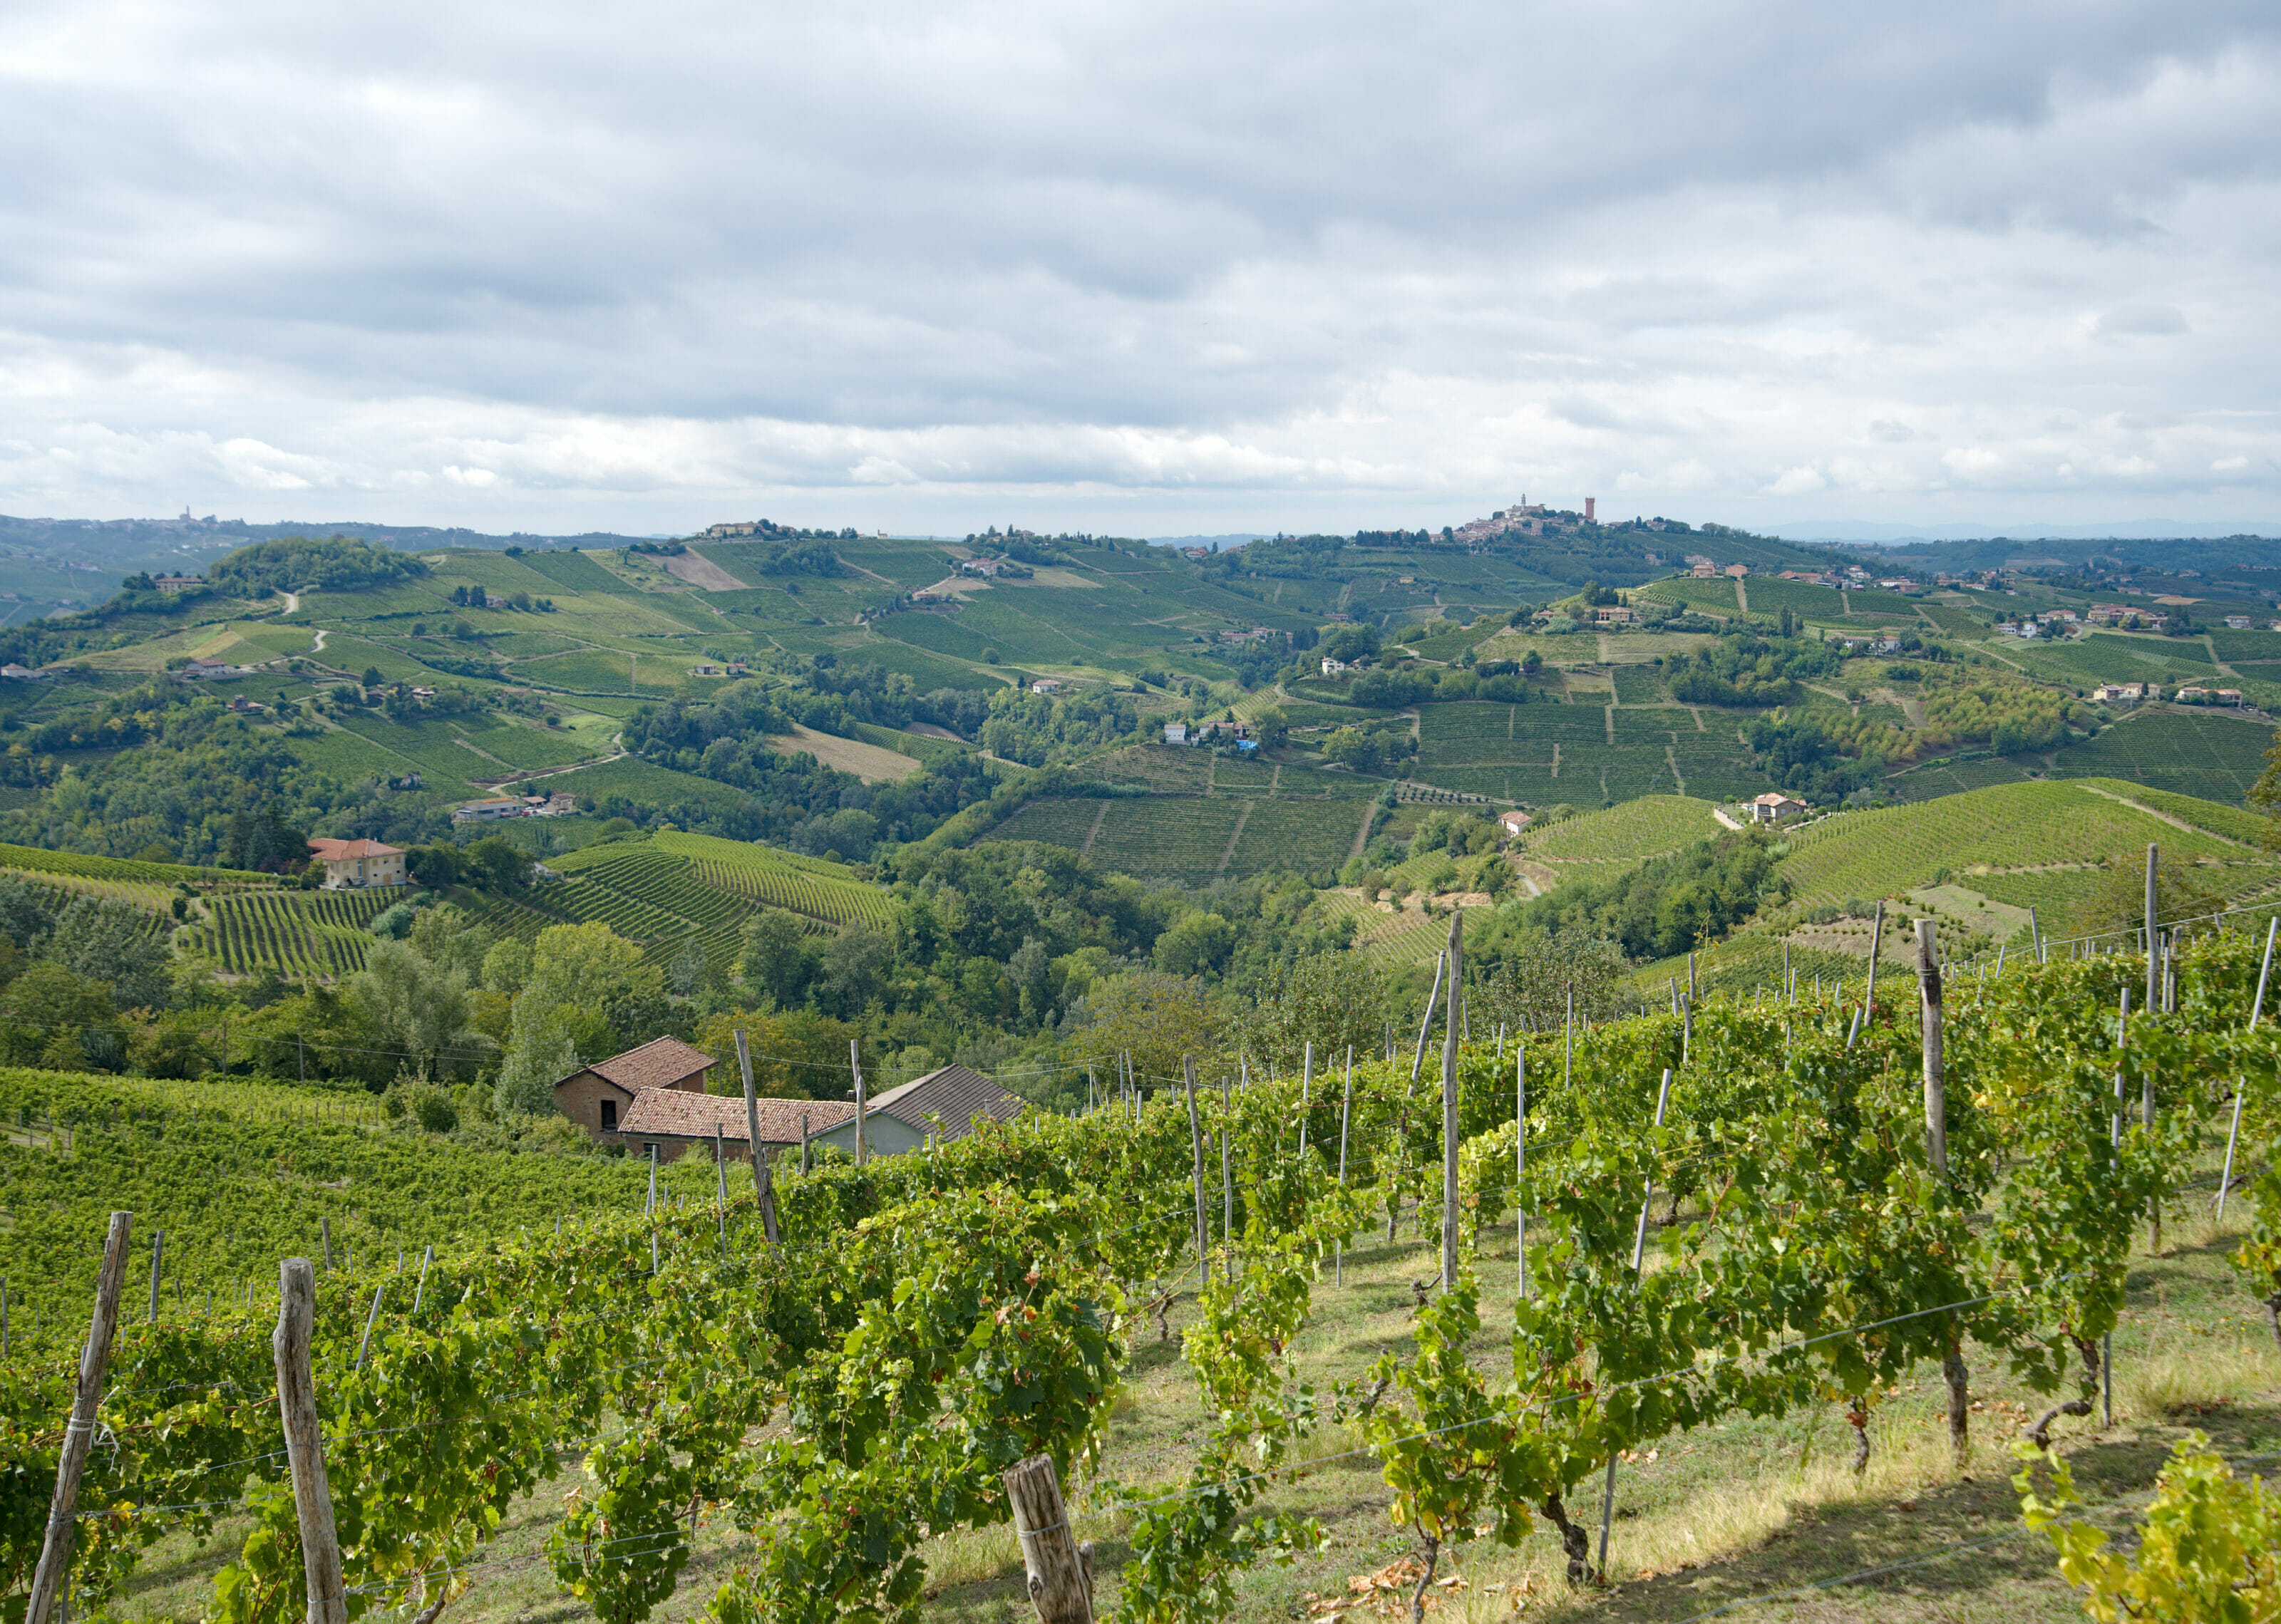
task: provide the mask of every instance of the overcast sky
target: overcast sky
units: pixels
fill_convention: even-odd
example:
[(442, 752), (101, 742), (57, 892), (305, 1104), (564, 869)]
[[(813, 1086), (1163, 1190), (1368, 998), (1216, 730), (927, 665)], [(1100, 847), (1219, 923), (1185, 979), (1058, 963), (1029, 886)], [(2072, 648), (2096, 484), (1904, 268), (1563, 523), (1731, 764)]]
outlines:
[(953, 533), (994, 522), (1125, 534), (1457, 523), (1520, 498), (1784, 529), (1829, 519), (2012, 526), (2165, 519), (2281, 529), (2281, 6), (2254, 3), (1442, 4), (718, 4), (403, 0), (383, 7), (20, 0), (0, 13), (0, 512), (30, 515), (204, 514), (663, 532), (743, 517)]

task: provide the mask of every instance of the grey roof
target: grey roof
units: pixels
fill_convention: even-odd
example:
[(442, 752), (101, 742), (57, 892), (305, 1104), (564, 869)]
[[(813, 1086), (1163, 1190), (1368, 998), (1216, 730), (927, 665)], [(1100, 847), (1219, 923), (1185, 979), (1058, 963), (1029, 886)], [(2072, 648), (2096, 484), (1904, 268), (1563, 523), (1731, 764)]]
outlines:
[(918, 1132), (929, 1130), (932, 1118), (940, 1118), (942, 1139), (949, 1141), (966, 1135), (976, 1115), (986, 1115), (999, 1121), (1011, 1121), (1028, 1104), (978, 1072), (955, 1064), (924, 1074), (868, 1101), (866, 1112), (891, 1116)]

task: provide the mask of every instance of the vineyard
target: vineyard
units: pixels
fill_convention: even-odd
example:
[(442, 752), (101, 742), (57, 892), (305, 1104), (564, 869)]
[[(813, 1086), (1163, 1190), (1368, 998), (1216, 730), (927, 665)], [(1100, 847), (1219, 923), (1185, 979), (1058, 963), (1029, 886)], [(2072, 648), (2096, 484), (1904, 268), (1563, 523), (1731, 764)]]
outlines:
[[(823, 1620), (911, 1617), (941, 1587), (1017, 1574), (1000, 1474), (1028, 1456), (1050, 1456), (1094, 1551), (1094, 1612), (1133, 1623), (1309, 1613), (1322, 1589), (1399, 1606), (1457, 1583), (1497, 1611), (1566, 1609), (1609, 1582), (1664, 1618), (1749, 1599), (1712, 1561), (1770, 1531), (1701, 1516), (1723, 1459), (1756, 1476), (1835, 1427), (1831, 1481), (1918, 1488), (1936, 1513), (2025, 1435), (2092, 1452), (2103, 1493), (2145, 1482), (2167, 1395), (2253, 1397), (2281, 1386), (2264, 1324), (2194, 1338), (2143, 1283), (2153, 1264), (2246, 1303), (2281, 1291), (2281, 1174), (2269, 1169), (2281, 1047), (2251, 1025), (2259, 943), (2223, 935), (2186, 943), (2155, 1012), (2127, 1001), (2146, 966), (2122, 955), (2030, 967), (1946, 989), (1938, 1061), (1923, 1065), (1915, 1001), (1736, 1003), (1495, 1042), (1479, 1009), (1419, 1082), (1410, 1056), (1299, 1077), (1299, 1057), (1206, 1058), (1202, 1089), (1160, 1073), (1075, 1120), (1034, 1114), (923, 1154), (776, 1174), (770, 1211), (685, 1163), (646, 1213), (622, 1164), (591, 1192), (538, 1187), (479, 1216), (489, 1235), (398, 1266), (383, 1237), (319, 1275), (311, 1367), (344, 1594), (357, 1610), (492, 1616), (483, 1597), (542, 1584), (608, 1618)], [(253, 1301), (131, 1296), (77, 1497), (73, 1607), (91, 1614), (145, 1582), (136, 1566), (158, 1541), (213, 1555), (168, 1570), (176, 1610), (250, 1620), (300, 1615), (304, 1564), (267, 1335), (277, 1300), (255, 1271), (280, 1242), (313, 1252), (304, 1205), (231, 1255)], [(41, 1255), (84, 1318), (103, 1208), (148, 1197), (135, 1246), (205, 1193), (150, 1153), (200, 1121), (135, 1120), (121, 1154), (103, 1107), (80, 1112), (92, 1176), (50, 1183), (67, 1211)], [(59, 1331), (14, 1349), (0, 1378), (0, 1582), (20, 1593), (38, 1551), (75, 1356)], [(2236, 1120), (2251, 1232), (2237, 1250), (2200, 1220)], [(311, 1134), (313, 1188), (343, 1175), (323, 1148), (369, 1128)], [(1944, 1563), (1991, 1544), (1986, 1528), (1914, 1559)], [(2254, 1438), (2220, 1404), (2197, 1410), (2206, 1430)], [(2117, 1420), (2138, 1430), (2136, 1453), (2103, 1445)], [(1178, 1312), (1181, 1373), (1162, 1340)]]
[(1963, 875), (1983, 866), (1995, 872), (2094, 864), (2142, 851), (2149, 842), (2160, 842), (2168, 858), (2219, 865), (2200, 872), (2206, 881), (2227, 890), (2273, 877), (2273, 860), (2238, 835), (2242, 813), (2173, 796), (2156, 804), (2136, 785), (2108, 779), (2000, 785), (1908, 806), (1845, 812), (1821, 820), (1788, 835), (1792, 853), (1783, 866), (1798, 901), (1809, 904), (1887, 896), (1929, 882), (1944, 869)]
[(1651, 796), (1525, 832), (1521, 850), (1527, 858), (1550, 865), (1628, 864), (1671, 852), (1718, 833), (1708, 801), (1673, 796)]
[(189, 931), (185, 950), (209, 957), (221, 971), (248, 975), (267, 966), (287, 975), (336, 979), (361, 969), (372, 939), (367, 928), (372, 920), (402, 896), (391, 889), (253, 890), (220, 894), (205, 900), (207, 922)]

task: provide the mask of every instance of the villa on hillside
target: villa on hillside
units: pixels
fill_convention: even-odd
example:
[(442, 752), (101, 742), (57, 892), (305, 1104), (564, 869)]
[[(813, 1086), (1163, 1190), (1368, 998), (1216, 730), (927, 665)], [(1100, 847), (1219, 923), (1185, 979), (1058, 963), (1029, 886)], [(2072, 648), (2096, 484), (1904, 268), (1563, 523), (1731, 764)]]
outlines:
[(308, 841), (313, 860), (323, 864), (325, 874), (323, 889), (357, 889), (407, 885), (405, 850), (376, 841), (319, 838)]
[(1752, 822), (1762, 824), (1775, 824), (1809, 811), (1806, 804), (1777, 792), (1768, 792), (1757, 797), (1750, 804), (1749, 810)]

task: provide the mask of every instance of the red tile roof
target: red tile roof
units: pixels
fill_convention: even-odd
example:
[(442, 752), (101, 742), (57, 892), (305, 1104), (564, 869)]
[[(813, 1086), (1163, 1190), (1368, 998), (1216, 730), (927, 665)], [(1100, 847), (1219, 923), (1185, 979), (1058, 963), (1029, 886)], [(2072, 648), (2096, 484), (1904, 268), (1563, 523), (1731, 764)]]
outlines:
[[(700, 1139), (712, 1139), (717, 1123), (723, 1140), (743, 1145), (749, 1133), (743, 1097), (707, 1095), (658, 1087), (638, 1093), (619, 1122), (620, 1135)], [(820, 1134), (853, 1121), (855, 1108), (849, 1102), (763, 1098), (754, 1102), (763, 1145), (794, 1144), (800, 1137), (802, 1115), (807, 1117), (810, 1134)]]
[(925, 1074), (867, 1102), (867, 1112), (891, 1116), (916, 1130), (927, 1131), (931, 1127), (930, 1118), (940, 1118), (942, 1139), (946, 1142), (966, 1135), (978, 1113), (1007, 1122), (1019, 1114), (1028, 1103), (976, 1071), (955, 1065)]
[(592, 1072), (629, 1092), (638, 1094), (646, 1089), (669, 1089), (716, 1063), (716, 1058), (669, 1035), (607, 1059), (595, 1061), (582, 1069)]
[(330, 862), (403, 854), (403, 850), (375, 841), (360, 839), (352, 841), (317, 837), (307, 842), (311, 851), (320, 860)]

